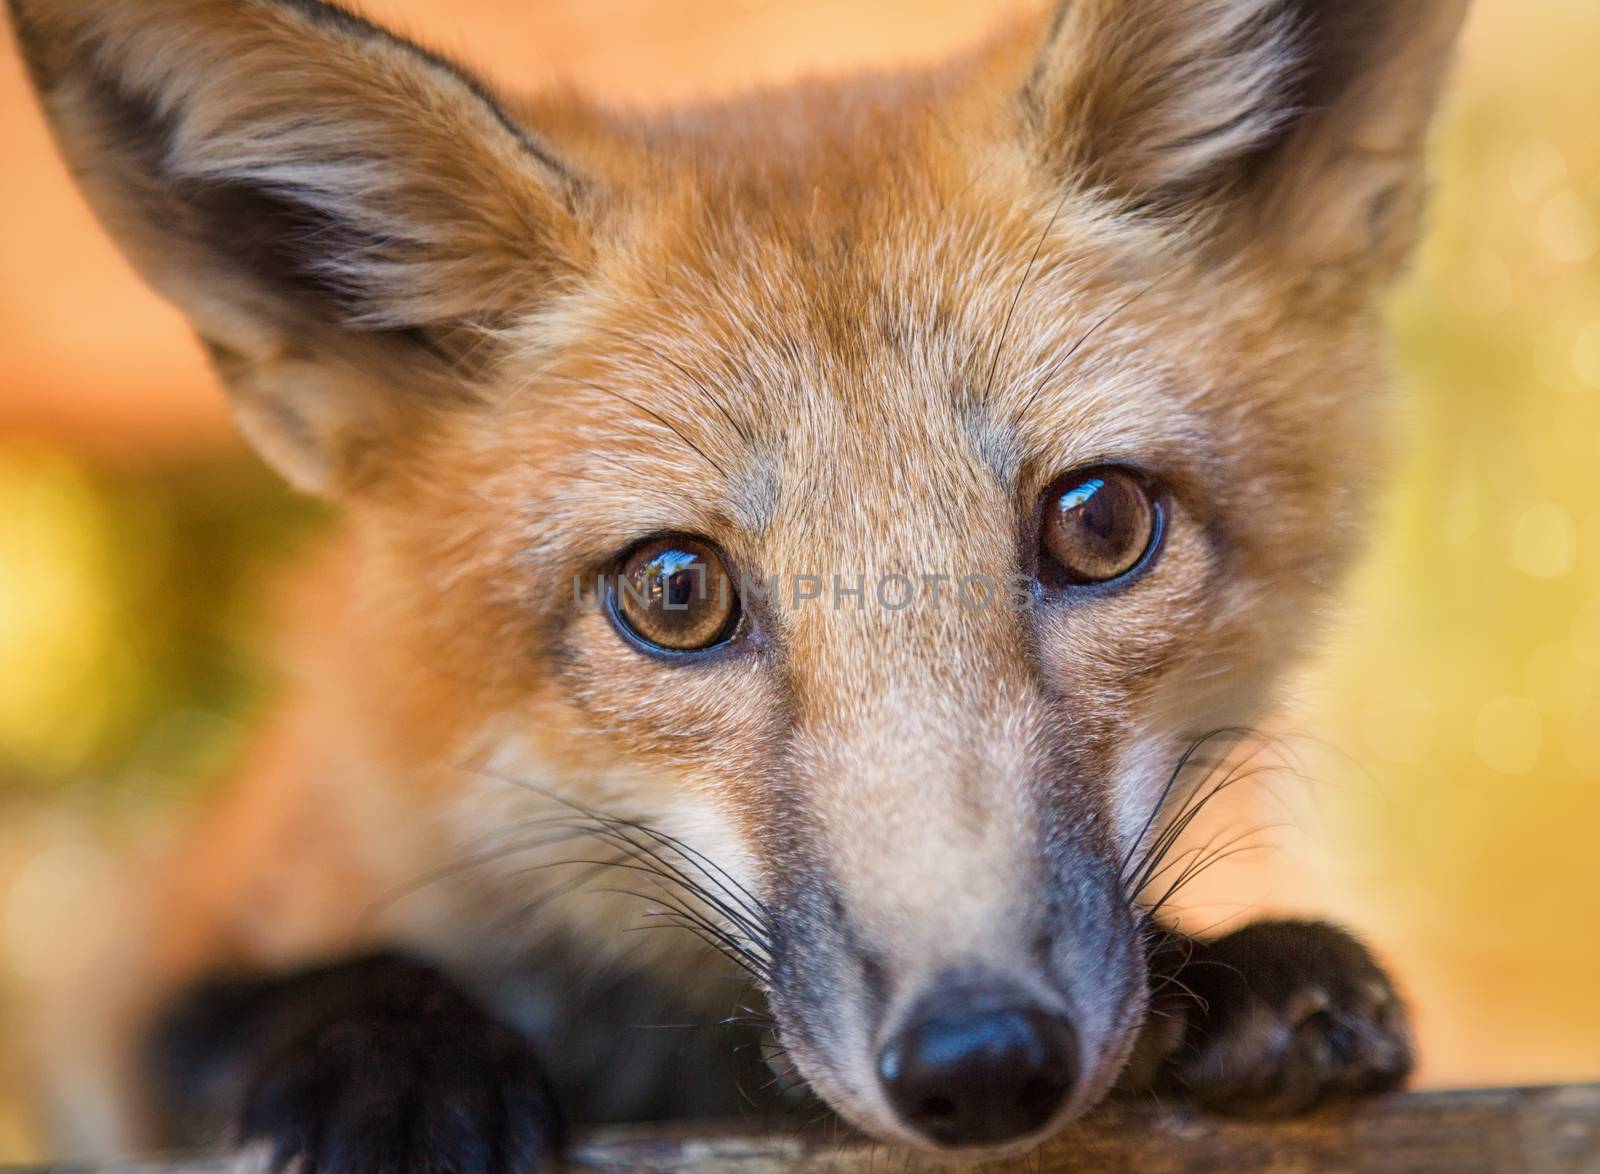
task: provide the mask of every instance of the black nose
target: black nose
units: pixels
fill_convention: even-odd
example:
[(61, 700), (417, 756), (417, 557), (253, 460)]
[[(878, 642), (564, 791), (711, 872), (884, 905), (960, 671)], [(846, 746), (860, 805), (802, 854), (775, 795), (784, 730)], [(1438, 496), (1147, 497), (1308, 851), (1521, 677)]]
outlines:
[(908, 1125), (938, 1144), (949, 1146), (993, 1145), (1022, 1138), (1044, 1126), (1064, 1103), (1078, 1076), (1078, 1039), (1067, 1019), (1013, 998), (969, 990), (942, 994), (924, 1002), (879, 1052), (878, 1073), (890, 1103)]

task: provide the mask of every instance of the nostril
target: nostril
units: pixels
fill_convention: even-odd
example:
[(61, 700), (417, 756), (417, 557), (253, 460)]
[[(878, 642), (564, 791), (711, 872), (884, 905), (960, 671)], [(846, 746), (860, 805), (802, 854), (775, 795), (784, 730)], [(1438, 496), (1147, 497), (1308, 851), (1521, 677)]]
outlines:
[(1059, 1106), (1063, 1097), (1064, 1091), (1055, 1080), (1047, 1078), (1036, 1078), (1028, 1081), (1017, 1098), (1017, 1104), (1022, 1113), (1029, 1117), (1037, 1116), (1041, 1121), (1048, 1120)]
[(1044, 1126), (1064, 1104), (1076, 1081), (1078, 1043), (1068, 1020), (1032, 1006), (995, 1005), (992, 996), (966, 991), (962, 996), (943, 995), (914, 1011), (903, 1028), (887, 1041), (879, 1055), (879, 1076), (889, 1101), (906, 1124), (940, 1145), (954, 1146), (997, 1144), (1026, 1137)]

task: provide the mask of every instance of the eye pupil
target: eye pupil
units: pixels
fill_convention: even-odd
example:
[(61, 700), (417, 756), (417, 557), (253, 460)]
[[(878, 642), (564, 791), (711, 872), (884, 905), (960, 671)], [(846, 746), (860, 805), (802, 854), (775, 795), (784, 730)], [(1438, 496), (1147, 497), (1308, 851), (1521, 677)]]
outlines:
[(1105, 481), (1101, 478), (1094, 478), (1063, 496), (1060, 508), (1063, 513), (1078, 511), (1078, 523), (1086, 533), (1103, 542), (1108, 542), (1114, 538), (1119, 518), (1111, 494), (1104, 493)]
[(1144, 481), (1129, 470), (1111, 467), (1063, 476), (1047, 491), (1041, 527), (1041, 577), (1068, 585), (1103, 583), (1119, 578), (1140, 564), (1158, 536), (1158, 509)]
[(613, 614), (628, 633), (647, 645), (669, 651), (692, 651), (707, 648), (726, 639), (738, 616), (738, 603), (726, 566), (710, 545), (694, 538), (662, 538), (643, 543), (625, 558), (613, 588)]
[(673, 573), (668, 579), (667, 598), (667, 607), (688, 607), (692, 596), (693, 586), (689, 575), (682, 571)]

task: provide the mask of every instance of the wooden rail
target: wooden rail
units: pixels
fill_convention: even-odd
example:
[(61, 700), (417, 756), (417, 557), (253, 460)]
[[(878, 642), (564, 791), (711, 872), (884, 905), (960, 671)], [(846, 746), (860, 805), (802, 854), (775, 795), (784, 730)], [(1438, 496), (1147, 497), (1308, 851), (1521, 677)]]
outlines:
[[(1600, 1174), (1600, 1084), (1405, 1094), (1338, 1107), (1291, 1122), (1255, 1123), (1203, 1115), (1173, 1105), (1115, 1104), (1098, 1111), (1041, 1151), (1010, 1167), (990, 1165), (989, 1170), (1062, 1170), (1096, 1174), (1210, 1174), (1214, 1171), (1266, 1171), (1283, 1174), (1371, 1171), (1398, 1174)], [(753, 1131), (746, 1122), (712, 1126), (610, 1129), (580, 1140), (568, 1163), (574, 1174), (679, 1174), (694, 1170), (733, 1174), (781, 1174), (786, 1171), (885, 1172), (949, 1171), (951, 1167), (850, 1137)], [(231, 1169), (225, 1158), (96, 1167), (93, 1174), (220, 1174)], [(90, 1167), (56, 1166), (48, 1174), (89, 1174)]]

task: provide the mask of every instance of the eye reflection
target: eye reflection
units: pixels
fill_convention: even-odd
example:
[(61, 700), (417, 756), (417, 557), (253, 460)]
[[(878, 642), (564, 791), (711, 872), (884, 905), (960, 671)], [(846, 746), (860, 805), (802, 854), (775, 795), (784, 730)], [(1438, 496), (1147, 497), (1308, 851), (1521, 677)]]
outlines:
[(1144, 479), (1126, 468), (1107, 466), (1070, 473), (1056, 480), (1045, 494), (1040, 529), (1040, 578), (1068, 585), (1109, 583), (1131, 572), (1142, 563), (1159, 538), (1161, 518), (1158, 505)]
[(614, 590), (613, 610), (620, 623), (637, 639), (650, 646), (669, 651), (693, 651), (708, 648), (728, 638), (735, 625), (740, 607), (725, 563), (709, 543), (690, 537), (674, 536), (649, 541), (636, 548), (623, 562)]

